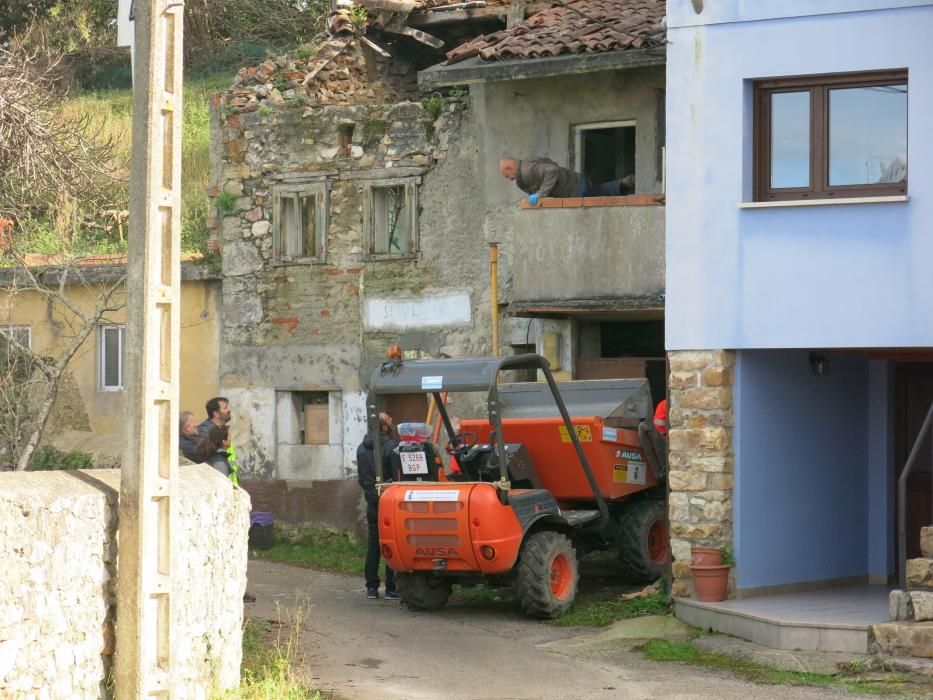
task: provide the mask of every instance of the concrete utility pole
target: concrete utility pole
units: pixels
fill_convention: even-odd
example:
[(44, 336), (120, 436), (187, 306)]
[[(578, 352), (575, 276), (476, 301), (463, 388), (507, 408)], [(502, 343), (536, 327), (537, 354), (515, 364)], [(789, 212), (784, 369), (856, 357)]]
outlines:
[(122, 700), (136, 698), (169, 698), (173, 696), (175, 657), (172, 628), (173, 519), (178, 469), (180, 250), (183, 2), (176, 0), (135, 0), (135, 61), (127, 277), (127, 319), (125, 353), (126, 416), (125, 421), (126, 448), (121, 478), (115, 674), (116, 696)]

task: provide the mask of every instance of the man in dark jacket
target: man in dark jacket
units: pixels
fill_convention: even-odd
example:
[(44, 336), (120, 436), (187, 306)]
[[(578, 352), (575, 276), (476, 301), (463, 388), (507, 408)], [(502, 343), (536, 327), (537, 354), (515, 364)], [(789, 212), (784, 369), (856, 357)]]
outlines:
[[(376, 487), (377, 479), (373, 436), (367, 432), (357, 450), (358, 482), (362, 488), (366, 504), (366, 513), (368, 532), (367, 552), (364, 571), (367, 597), (371, 599), (377, 598), (380, 582), (378, 570), (380, 557), (380, 551), (378, 527), (378, 501), (379, 497)], [(393, 420), (388, 413), (379, 413), (380, 445), (383, 469), (382, 480), (391, 478), (391, 465), (393, 461), (394, 451), (398, 444), (393, 435)], [(385, 598), (390, 599), (398, 598), (395, 588), (394, 573), (387, 563), (386, 567)]]
[(183, 455), (189, 460), (196, 463), (201, 461), (195, 451), (199, 438), (199, 426), (197, 420), (191, 411), (182, 411), (179, 415), (179, 448)]
[(519, 188), (528, 194), (528, 203), (536, 207), (540, 198), (547, 197), (562, 198), (596, 196), (613, 196), (620, 195), (623, 184), (619, 179), (593, 186), (584, 175), (560, 166), (551, 159), (543, 157), (534, 157), (521, 160), (511, 157), (504, 157), (499, 164), (500, 174), (507, 179), (514, 181)]

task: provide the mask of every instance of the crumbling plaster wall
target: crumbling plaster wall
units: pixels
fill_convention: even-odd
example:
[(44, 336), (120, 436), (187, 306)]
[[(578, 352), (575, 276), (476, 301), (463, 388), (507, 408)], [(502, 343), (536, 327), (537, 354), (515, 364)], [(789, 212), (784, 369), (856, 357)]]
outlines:
[[(278, 469), (296, 479), (342, 478), (354, 473), (355, 448), (365, 431), (365, 392), (371, 372), (384, 357), (387, 345), (396, 342), (430, 356), (443, 352), (455, 356), (488, 354), (491, 337), (488, 249), (483, 237), (484, 191), (480, 183), (476, 122), (468, 100), (444, 100), (439, 114), (429, 112), (421, 103), (316, 105), (300, 98), (264, 104), (252, 112), (235, 109), (221, 97), (213, 114), (215, 195), (226, 191), (236, 199), (230, 211), (217, 212), (223, 259), (223, 334), (220, 391), (231, 399), (236, 416), (233, 426), (242, 472), (257, 477), (283, 476)], [(343, 462), (277, 464), (276, 391), (341, 391)], [(272, 260), (272, 191), (276, 183), (326, 177), (331, 186), (326, 262), (280, 266)], [(366, 181), (405, 176), (420, 176), (419, 252), (410, 259), (367, 259), (363, 237), (363, 187)], [(436, 319), (377, 328), (366, 317), (366, 300), (429, 300), (455, 291), (468, 296), (470, 320), (452, 324)], [(348, 156), (341, 147), (337, 126), (354, 125)]]

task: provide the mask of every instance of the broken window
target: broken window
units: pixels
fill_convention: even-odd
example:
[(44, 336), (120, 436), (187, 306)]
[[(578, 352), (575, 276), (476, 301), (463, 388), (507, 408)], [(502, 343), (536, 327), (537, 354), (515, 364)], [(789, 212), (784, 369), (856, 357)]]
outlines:
[(0, 326), (0, 373), (21, 380), (26, 380), (31, 372), (33, 362), (27, 351), (31, 348), (31, 326), (15, 326)]
[(342, 437), (340, 433), (341, 393), (325, 391), (278, 391), (277, 398), (278, 443), (282, 445), (321, 445), (340, 444)]
[(412, 256), (418, 251), (417, 230), (417, 178), (400, 179), (367, 184), (364, 197), (364, 221), (367, 237), (369, 254), (375, 256)]
[(124, 359), (124, 345), (125, 325), (107, 325), (100, 327), (98, 337), (100, 390), (105, 391), (122, 391), (124, 387), (123, 363)]
[(327, 219), (328, 215), (329, 193), (328, 182), (319, 182), (300, 185), (280, 186), (273, 191), (273, 259), (281, 263), (302, 263), (324, 261), (326, 257)]
[(17, 348), (17, 345), (27, 349), (31, 348), (31, 326), (11, 326), (0, 326), (0, 351), (4, 352), (13, 351)]
[(575, 163), (575, 170), (584, 173), (594, 186), (614, 181), (621, 181), (620, 195), (634, 194), (636, 171), (636, 127), (634, 121), (619, 121), (578, 125), (574, 127)]

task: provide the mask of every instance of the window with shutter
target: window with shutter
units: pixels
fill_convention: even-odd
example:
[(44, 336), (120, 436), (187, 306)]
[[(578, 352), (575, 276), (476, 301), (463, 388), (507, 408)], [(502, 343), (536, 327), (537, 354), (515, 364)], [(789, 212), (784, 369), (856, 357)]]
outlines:
[(326, 245), (328, 221), (329, 183), (325, 182), (277, 186), (274, 190), (273, 199), (273, 260), (279, 264), (303, 264), (326, 261)]
[(417, 196), (418, 190), (418, 177), (368, 183), (364, 192), (364, 226), (368, 253), (373, 259), (397, 257), (410, 257), (416, 255), (419, 249), (417, 220), (418, 208)]

